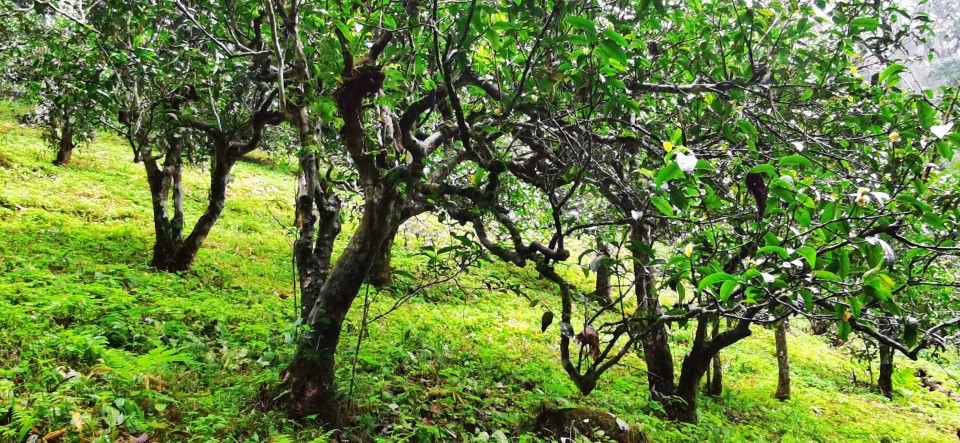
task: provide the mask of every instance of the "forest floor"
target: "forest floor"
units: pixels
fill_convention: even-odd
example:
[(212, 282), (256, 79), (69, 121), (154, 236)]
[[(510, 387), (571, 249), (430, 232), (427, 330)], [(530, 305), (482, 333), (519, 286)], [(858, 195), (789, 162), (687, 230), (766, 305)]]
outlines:
[[(11, 104), (0, 104), (0, 442), (49, 441), (68, 442), (133, 442), (145, 434), (154, 442), (318, 442), (330, 439), (319, 426), (295, 424), (262, 407), (277, 383), (278, 375), (294, 351), (296, 297), (293, 292), (290, 224), (294, 191), (293, 171), (281, 161), (265, 166), (243, 162), (236, 168), (224, 213), (200, 253), (194, 270), (179, 276), (154, 272), (147, 267), (152, 239), (151, 209), (143, 170), (124, 143), (106, 134), (79, 149), (69, 167), (54, 167), (37, 130), (16, 124)], [(959, 390), (960, 360), (954, 351), (916, 362), (898, 358), (893, 401), (874, 393), (868, 364), (855, 358), (863, 343), (834, 344), (832, 336), (811, 336), (798, 321), (789, 334), (794, 399), (782, 402), (772, 398), (777, 379), (773, 331), (755, 326), (754, 335), (722, 353), (724, 390), (720, 397), (702, 397), (697, 426), (662, 422), (655, 403), (649, 402), (642, 360), (631, 354), (621, 366), (604, 375), (593, 395), (580, 397), (558, 364), (557, 326), (540, 333), (541, 314), (559, 300), (550, 286), (534, 278), (532, 271), (489, 262), (452, 282), (431, 287), (373, 324), (359, 341), (364, 301), (371, 319), (389, 310), (413, 284), (409, 276), (427, 273), (431, 245), (446, 247), (451, 237), (427, 232), (442, 225), (430, 220), (404, 228), (394, 249), (397, 283), (389, 290), (366, 289), (354, 307), (341, 345), (338, 376), (356, 422), (343, 433), (347, 439), (378, 441), (542, 441), (531, 432), (531, 422), (543, 405), (588, 407), (612, 414), (659, 442), (742, 441), (819, 441), (936, 442), (957, 441), (960, 413), (958, 401), (923, 388), (914, 372), (920, 367), (952, 389)], [(192, 165), (184, 173), (187, 220), (196, 220), (205, 197), (205, 169)], [(678, 363), (692, 331), (673, 329)], [(525, 297), (496, 289), (518, 287)]]

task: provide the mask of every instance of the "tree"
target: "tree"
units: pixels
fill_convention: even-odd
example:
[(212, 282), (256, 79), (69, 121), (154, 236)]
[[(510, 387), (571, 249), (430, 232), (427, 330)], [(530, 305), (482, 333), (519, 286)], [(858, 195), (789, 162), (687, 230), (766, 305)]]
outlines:
[[(492, 90), (465, 57), (478, 37), (470, 31), (491, 7), (474, 3), (425, 6), (392, 4), (346, 5), (339, 15), (320, 12), (314, 5), (274, 2), (264, 11), (275, 46), (270, 56), (271, 70), (278, 73), (281, 102), (287, 122), (299, 132), (301, 148), (296, 217), (299, 236), (294, 247), (303, 302), (302, 321), (306, 327), (297, 354), (280, 379), (289, 393), (286, 404), (291, 417), (315, 416), (323, 423), (334, 425), (341, 423), (335, 380), (335, 359), (343, 322), (376, 260), (382, 258), (401, 222), (432, 207), (445, 182), (471, 154), (465, 126), (483, 114), (465, 114), (459, 104), (454, 115), (447, 103), (469, 103), (482, 109)], [(333, 243), (342, 230), (339, 217), (344, 181), (360, 191), (363, 202), (360, 219), (339, 259), (332, 261)], [(380, 17), (378, 26), (361, 25), (357, 17)], [(329, 29), (333, 29), (337, 40), (324, 39)], [(327, 133), (337, 133), (336, 138), (321, 139)], [(415, 26), (420, 22), (434, 23), (431, 27)]]
[[(200, 247), (224, 209), (227, 185), (232, 168), (242, 156), (258, 148), (268, 127), (281, 123), (282, 115), (273, 108), (277, 94), (271, 79), (262, 80), (246, 61), (234, 59), (221, 47), (206, 44), (179, 20), (183, 18), (172, 4), (140, 4), (116, 1), (94, 2), (76, 25), (90, 47), (88, 57), (96, 57), (96, 66), (107, 79), (108, 86), (88, 84), (70, 98), (76, 102), (95, 95), (103, 108), (112, 110), (118, 118), (104, 121), (126, 139), (132, 150), (134, 160), (144, 165), (152, 203), (155, 238), (151, 266), (164, 271), (185, 271), (190, 269)], [(183, 161), (208, 159), (210, 163), (210, 189), (205, 210), (189, 231), (184, 231), (185, 219), (181, 176)], [(50, 79), (56, 84), (65, 81), (61, 76)]]
[[(556, 287), (560, 298), (559, 333), (561, 365), (582, 394), (594, 390), (602, 374), (631, 351), (643, 354), (650, 394), (671, 420), (696, 421), (699, 384), (718, 353), (750, 335), (753, 324), (775, 324), (791, 316), (833, 317), (841, 340), (856, 331), (911, 357), (948, 340), (960, 320), (951, 310), (932, 312), (913, 302), (918, 287), (952, 287), (938, 271), (957, 251), (957, 208), (935, 190), (957, 191), (932, 164), (951, 158), (960, 138), (950, 130), (957, 116), (955, 88), (916, 94), (897, 87), (904, 69), (885, 48), (898, 48), (925, 29), (892, 3), (859, 1), (818, 5), (791, 2), (707, 3), (691, 0), (668, 6), (659, 1), (615, 5), (598, 2), (433, 3), (345, 2), (331, 11), (310, 3), (272, 1), (217, 3), (202, 1), (141, 5), (112, 1), (97, 3), (91, 23), (115, 88), (109, 96), (120, 113), (120, 130), (146, 168), (154, 204), (157, 243), (153, 262), (162, 269), (181, 269), (183, 241), (179, 177), (183, 154), (210, 143), (226, 166), (258, 143), (267, 127), (282, 120), (298, 133), (299, 159), (295, 252), (305, 330), (294, 359), (281, 376), (291, 417), (314, 416), (328, 425), (341, 424), (334, 366), (343, 322), (378, 259), (383, 264), (398, 226), (417, 213), (435, 212), (474, 231), (460, 242), (522, 267), (529, 265)], [(598, 288), (579, 288), (559, 265), (571, 259), (571, 240), (595, 241), (599, 231), (601, 244), (611, 246), (607, 263), (621, 281), (610, 301), (588, 297)], [(341, 234), (341, 201), (348, 192), (360, 194), (362, 215), (336, 261), (332, 245)], [(876, 327), (882, 319), (901, 322), (912, 316), (928, 319), (898, 338)], [(689, 327), (695, 332), (678, 366), (668, 329)], [(206, 219), (215, 221), (223, 202), (212, 190)], [(230, 167), (220, 167), (210, 185), (219, 190)], [(875, 68), (878, 74), (869, 82), (856, 71)]]
[[(533, 260), (541, 276), (556, 283), (562, 300), (560, 347), (562, 364), (583, 394), (591, 392), (601, 374), (636, 344), (646, 361), (650, 393), (672, 420), (695, 421), (698, 383), (719, 351), (750, 335), (751, 324), (775, 324), (794, 314), (819, 318), (827, 312), (836, 320), (841, 340), (855, 330), (913, 357), (942, 339), (940, 332), (957, 324), (950, 318), (919, 332), (920, 340), (887, 336), (876, 329), (876, 319), (906, 317), (900, 295), (916, 283), (943, 274), (910, 263), (955, 254), (954, 209), (933, 204), (939, 199), (927, 191), (938, 175), (923, 165), (951, 154), (959, 139), (949, 131), (956, 116), (955, 89), (916, 95), (896, 88), (904, 65), (892, 62), (882, 48), (899, 46), (916, 31), (910, 23), (889, 23), (879, 17), (910, 16), (890, 3), (844, 3), (822, 8), (777, 2), (749, 5), (689, 3), (671, 8), (610, 8), (587, 4), (563, 9), (565, 30), (545, 38), (553, 53), (571, 56), (545, 60), (528, 87), (536, 91), (509, 116), (511, 142), (524, 144), (526, 151), (505, 166), (520, 184), (499, 180), (489, 193), (450, 202), (451, 216), (474, 225), (479, 241), (497, 256), (520, 265)], [(623, 295), (609, 310), (579, 299), (584, 292), (555, 270), (554, 264), (565, 259), (563, 240), (582, 231), (584, 210), (600, 197), (608, 209), (590, 213), (588, 226), (605, 225), (620, 227), (610, 240), (624, 245), (632, 270), (636, 304), (625, 305)], [(694, 338), (677, 372), (666, 328), (695, 324)], [(541, 202), (545, 216), (529, 227), (506, 216), (515, 201)], [(736, 324), (710, 338), (708, 330), (712, 316), (732, 317)], [(884, 65), (872, 84), (856, 73), (858, 65)], [(572, 325), (574, 303), (579, 300), (584, 313), (579, 334)], [(673, 305), (663, 306), (660, 292), (668, 287), (676, 292)], [(909, 250), (910, 260), (893, 252), (890, 240)], [(478, 165), (478, 171), (494, 169), (494, 161)], [(656, 250), (658, 242), (672, 250), (664, 256)], [(574, 341), (580, 345), (579, 358), (569, 349)], [(910, 315), (932, 317), (929, 311), (912, 311)]]
[(6, 65), (11, 67), (11, 73), (22, 86), (23, 97), (37, 105), (33, 116), (42, 129), (43, 138), (56, 154), (54, 165), (65, 165), (70, 163), (74, 149), (77, 145), (92, 138), (99, 125), (101, 111), (96, 95), (104, 85), (101, 73), (91, 53), (94, 49), (87, 43), (85, 30), (78, 23), (65, 17), (69, 12), (45, 3), (37, 3), (33, 7), (20, 9), (11, 8), (15, 12), (1, 20), (6, 25), (0, 25), (0, 29), (6, 28), (6, 34), (17, 36), (4, 55)]

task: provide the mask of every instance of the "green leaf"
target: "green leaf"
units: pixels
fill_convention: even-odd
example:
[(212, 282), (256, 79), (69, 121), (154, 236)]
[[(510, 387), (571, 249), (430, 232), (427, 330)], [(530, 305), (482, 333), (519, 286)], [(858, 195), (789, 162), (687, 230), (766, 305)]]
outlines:
[(721, 271), (710, 275), (701, 280), (698, 286), (698, 290), (701, 291), (705, 288), (713, 285), (720, 282), (729, 281), (737, 281), (736, 277), (735, 277), (725, 272)]
[(946, 140), (941, 140), (936, 143), (936, 148), (938, 153), (942, 157), (946, 159), (953, 159), (954, 155), (954, 151), (951, 143)]
[(551, 325), (554, 319), (554, 315), (552, 311), (545, 311), (542, 316), (541, 321), (541, 332), (545, 332), (547, 328)]
[(804, 288), (800, 289), (800, 294), (803, 299), (805, 308), (807, 311), (811, 311), (813, 308), (813, 294), (811, 290)]
[(816, 265), (816, 259), (817, 253), (816, 249), (810, 246), (803, 246), (798, 248), (796, 252), (807, 261), (811, 269), (814, 269)]
[(842, 278), (834, 273), (824, 270), (817, 270), (813, 272), (816, 279), (838, 282), (842, 282)]
[(939, 230), (946, 231), (947, 228), (943, 221), (942, 217), (937, 215), (932, 212), (927, 212), (922, 216), (922, 220), (928, 224)]
[(919, 326), (917, 321), (909, 317), (903, 318), (904, 334), (904, 343), (909, 347), (914, 347), (918, 345), (919, 339)]
[(878, 77), (878, 82), (888, 87), (894, 86), (900, 82), (900, 78), (899, 73), (905, 70), (905, 66), (899, 63), (894, 63), (881, 72)]
[(657, 172), (656, 179), (656, 186), (659, 188), (662, 184), (670, 181), (676, 179), (685, 177), (685, 175), (676, 162), (671, 161)]
[(767, 163), (763, 163), (755, 166), (750, 170), (750, 173), (769, 173), (775, 176), (777, 175), (777, 171), (773, 166)]
[(658, 196), (651, 196), (651, 202), (662, 214), (673, 217), (675, 214), (673, 207), (668, 200), (662, 197)]
[(597, 32), (596, 25), (593, 21), (583, 17), (577, 16), (569, 16), (566, 20), (569, 24), (583, 31), (594, 41), (597, 36)]
[[(621, 46), (617, 45), (613, 40), (603, 40), (599, 43), (602, 53), (607, 56), (608, 60), (612, 60), (617, 63), (611, 63), (616, 66), (623, 67), (627, 66), (627, 58)], [(617, 69), (622, 71), (624, 69)]]
[(721, 286), (718, 298), (720, 302), (726, 302), (730, 297), (737, 286), (738, 282), (734, 280), (728, 280), (723, 282)]
[(757, 255), (771, 253), (777, 253), (781, 259), (788, 259), (789, 255), (786, 249), (779, 246), (770, 245), (761, 247), (757, 251)]
[(931, 206), (921, 201), (914, 196), (906, 193), (901, 193), (896, 196), (895, 200), (899, 202), (911, 205), (915, 208), (921, 211), (925, 212), (933, 210)]
[(621, 47), (626, 47), (628, 44), (627, 40), (620, 34), (611, 28), (605, 28), (603, 32), (604, 35), (612, 40)]
[(936, 112), (932, 106), (926, 101), (921, 100), (917, 104), (918, 112), (918, 116), (921, 124), (924, 129), (928, 129), (934, 125)]
[(800, 154), (795, 154), (782, 157), (779, 161), (780, 166), (794, 166), (798, 165), (806, 167), (812, 167), (813, 165), (811, 161), (807, 158)]
[(861, 318), (861, 312), (864, 301), (861, 294), (857, 296), (849, 297), (848, 302), (850, 306), (851, 312), (854, 318)]
[(852, 327), (848, 321), (840, 320), (838, 324), (838, 328), (837, 333), (840, 340), (846, 341), (852, 331)]
[(855, 19), (850, 22), (853, 32), (875, 31), (880, 25), (880, 20), (874, 17), (861, 17)]
[(812, 221), (810, 212), (804, 208), (797, 208), (794, 212), (794, 217), (797, 222), (803, 227), (809, 227)]
[(871, 275), (863, 281), (866, 294), (881, 302), (890, 300), (892, 296), (892, 291), (894, 283), (891, 277), (885, 273), (881, 273), (877, 274)]

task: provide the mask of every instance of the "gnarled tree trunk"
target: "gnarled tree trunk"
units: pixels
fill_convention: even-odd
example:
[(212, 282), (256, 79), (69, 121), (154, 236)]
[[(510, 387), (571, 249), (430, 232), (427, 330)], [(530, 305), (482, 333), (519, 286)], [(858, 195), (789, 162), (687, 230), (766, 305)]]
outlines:
[[(184, 144), (181, 140), (171, 138), (161, 166), (150, 154), (148, 146), (143, 148), (147, 151), (141, 154), (147, 177), (152, 202), (155, 237), (151, 266), (161, 270), (168, 270), (174, 255), (182, 242), (183, 215), (182, 192), (182, 162), (181, 155)], [(170, 208), (171, 198), (174, 206)]]
[(215, 150), (213, 156), (207, 205), (204, 212), (194, 225), (190, 233), (179, 245), (168, 264), (167, 271), (185, 271), (190, 269), (202, 244), (221, 215), (225, 207), (226, 195), (230, 174), (239, 157), (235, 157), (229, 153), (225, 145)]
[[(156, 269), (173, 272), (189, 271), (199, 250), (225, 208), (226, 194), (231, 172), (240, 158), (258, 147), (267, 126), (279, 124), (284, 115), (269, 109), (275, 97), (275, 92), (266, 96), (260, 103), (248, 122), (240, 127), (228, 130), (183, 118), (187, 125), (204, 132), (212, 141), (210, 183), (206, 208), (184, 239), (184, 215), (182, 199), (182, 158), (184, 143), (182, 138), (170, 135), (167, 140), (168, 148), (164, 155), (162, 168), (157, 162), (148, 144), (140, 140), (137, 158), (143, 161), (148, 178), (153, 206), (155, 233), (155, 245), (151, 264)], [(170, 216), (169, 199), (173, 200), (172, 216)], [(240, 142), (239, 137), (250, 137)]]
[[(174, 139), (165, 155), (162, 167), (148, 155), (142, 155), (149, 182), (154, 215), (155, 241), (151, 266), (159, 270), (174, 272), (186, 271), (191, 268), (197, 253), (225, 207), (226, 193), (230, 173), (239, 158), (232, 156), (225, 145), (221, 145), (216, 148), (213, 155), (208, 200), (204, 213), (194, 225), (188, 236), (184, 238), (184, 217), (182, 197), (182, 142)], [(172, 215), (170, 205), (171, 199), (173, 204)]]
[[(335, 427), (342, 424), (335, 382), (336, 353), (344, 320), (369, 273), (373, 263), (383, 247), (392, 227), (396, 225), (398, 216), (396, 191), (387, 186), (379, 185), (367, 189), (362, 217), (349, 243), (329, 273), (323, 271), (324, 261), (329, 266), (329, 254), (335, 235), (325, 237), (322, 233), (313, 245), (313, 227), (302, 225), (296, 253), (299, 268), (313, 267), (301, 270), (301, 287), (304, 303), (305, 322), (310, 328), (303, 338), (294, 359), (281, 376), (281, 381), (290, 393), (287, 402), (288, 413), (294, 420), (315, 414), (320, 422)], [(315, 189), (312, 197), (306, 199), (302, 190), (298, 208), (324, 207), (318, 212), (322, 215), (338, 217), (338, 206), (327, 204), (333, 201), (313, 180), (303, 179), (308, 189)], [(331, 227), (339, 222), (324, 220), (320, 227), (331, 226), (329, 232), (334, 233), (340, 228)], [(303, 214), (298, 216), (298, 222), (313, 217)]]
[(641, 340), (645, 361), (647, 365), (648, 387), (652, 399), (662, 404), (669, 420), (691, 423), (697, 422), (697, 396), (701, 381), (715, 356), (723, 349), (751, 335), (750, 320), (757, 312), (757, 308), (749, 309), (735, 326), (707, 340), (707, 330), (711, 322), (709, 313), (697, 316), (697, 327), (691, 348), (681, 365), (679, 379), (674, 381), (674, 368), (668, 334), (663, 322), (657, 321), (663, 314), (653, 278), (648, 269), (653, 242), (652, 227), (641, 221), (632, 227), (629, 246), (633, 259), (634, 274), (639, 308), (647, 320)]

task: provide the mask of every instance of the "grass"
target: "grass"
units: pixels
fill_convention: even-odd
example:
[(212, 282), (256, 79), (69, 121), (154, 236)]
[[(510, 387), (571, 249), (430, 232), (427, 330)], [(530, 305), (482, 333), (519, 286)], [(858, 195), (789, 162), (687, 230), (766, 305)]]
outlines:
[[(0, 442), (19, 442), (65, 430), (56, 441), (83, 442), (129, 441), (146, 432), (154, 441), (253, 442), (328, 441), (329, 435), (316, 425), (297, 425), (259, 407), (261, 385), (271, 390), (293, 350), (295, 302), (292, 292), (289, 223), (292, 214), (293, 176), (265, 162), (239, 164), (230, 187), (226, 210), (201, 251), (194, 271), (179, 276), (152, 272), (146, 267), (153, 234), (144, 173), (121, 142), (105, 134), (75, 154), (71, 167), (54, 168), (36, 130), (16, 125), (11, 104), (0, 105)], [(850, 359), (849, 345), (834, 347), (824, 338), (807, 335), (799, 322), (790, 333), (794, 399), (783, 403), (772, 398), (777, 380), (772, 331), (757, 327), (753, 336), (723, 353), (725, 390), (721, 397), (701, 399), (699, 425), (679, 425), (658, 420), (656, 403), (649, 403), (642, 360), (630, 355), (624, 365), (605, 375), (593, 395), (580, 397), (557, 364), (556, 325), (546, 335), (539, 331), (540, 313), (558, 302), (549, 285), (534, 279), (531, 272), (489, 262), (454, 283), (437, 286), (370, 327), (357, 351), (363, 299), (349, 318), (338, 369), (342, 388), (352, 390), (351, 411), (359, 420), (345, 435), (379, 441), (538, 441), (527, 427), (542, 403), (585, 406), (611, 412), (660, 442), (737, 441), (825, 441), (926, 442), (955, 441), (960, 419), (960, 405), (945, 396), (922, 388), (913, 373), (920, 366), (956, 390), (960, 366), (899, 360), (892, 402), (851, 381), (851, 373), (864, 380), (866, 367)], [(447, 240), (441, 232), (423, 236), (424, 226), (410, 226), (395, 247), (395, 267), (417, 274), (427, 265), (417, 246)], [(191, 166), (184, 176), (187, 218), (199, 216), (204, 198), (205, 170)], [(369, 290), (361, 294), (374, 314), (386, 311), (397, 300), (398, 292)], [(539, 304), (533, 308), (528, 299), (498, 291), (486, 281), (518, 285)], [(691, 330), (673, 330), (678, 362)]]

